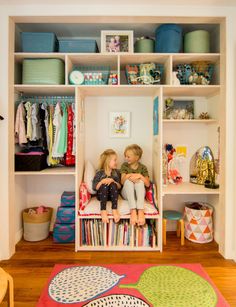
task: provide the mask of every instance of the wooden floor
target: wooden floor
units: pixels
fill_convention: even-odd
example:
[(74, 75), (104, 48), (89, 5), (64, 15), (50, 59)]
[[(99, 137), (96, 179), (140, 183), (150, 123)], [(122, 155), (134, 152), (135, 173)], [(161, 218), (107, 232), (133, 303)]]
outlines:
[[(170, 233), (167, 237), (167, 246), (162, 253), (158, 252), (80, 252), (74, 253), (74, 245), (65, 245), (53, 244), (51, 238), (41, 242), (33, 243), (22, 241), (17, 245), (15, 254), (10, 260), (0, 262), (0, 266), (2, 267), (13, 276), (15, 285), (15, 306), (24, 307), (35, 306), (37, 301), (55, 263), (74, 264), (109, 264), (122, 263), (126, 264), (133, 263), (167, 264), (182, 263), (201, 263), (218, 288), (231, 306), (236, 306), (236, 266), (235, 262), (224, 259), (218, 252), (218, 248), (216, 243), (200, 244), (195, 244), (186, 240), (186, 245), (181, 247), (174, 234)], [(4, 302), (2, 306), (7, 306)]]

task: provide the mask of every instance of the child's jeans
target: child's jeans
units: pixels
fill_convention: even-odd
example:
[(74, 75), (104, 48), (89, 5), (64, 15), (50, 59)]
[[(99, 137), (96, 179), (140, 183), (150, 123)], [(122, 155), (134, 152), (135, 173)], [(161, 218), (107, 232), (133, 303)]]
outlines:
[(130, 209), (144, 209), (144, 204), (145, 190), (145, 186), (143, 182), (141, 180), (136, 183), (131, 182), (133, 181), (127, 180), (124, 183), (121, 193), (122, 197), (128, 201)]

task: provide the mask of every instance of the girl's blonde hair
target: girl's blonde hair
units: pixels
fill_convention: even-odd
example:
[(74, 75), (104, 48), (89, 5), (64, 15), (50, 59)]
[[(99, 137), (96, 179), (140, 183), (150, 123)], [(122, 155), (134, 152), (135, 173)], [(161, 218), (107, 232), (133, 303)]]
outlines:
[(133, 153), (134, 154), (140, 158), (138, 159), (141, 159), (143, 152), (142, 148), (136, 144), (131, 144), (133, 145), (130, 145), (125, 148), (124, 155), (126, 155), (127, 151), (132, 151)]
[(109, 175), (109, 170), (110, 172), (109, 165), (109, 164), (113, 155), (117, 156), (117, 154), (114, 150), (110, 149), (105, 150), (100, 156), (99, 165), (99, 167), (98, 165), (99, 170), (104, 170), (105, 174), (108, 175)]

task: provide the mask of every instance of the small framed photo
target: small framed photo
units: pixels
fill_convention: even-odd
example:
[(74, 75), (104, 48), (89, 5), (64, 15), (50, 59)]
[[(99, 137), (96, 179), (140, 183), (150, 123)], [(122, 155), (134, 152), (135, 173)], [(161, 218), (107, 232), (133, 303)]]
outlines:
[(165, 100), (164, 113), (164, 118), (166, 119), (175, 120), (173, 119), (180, 120), (190, 120), (194, 119), (194, 100), (175, 100), (173, 99), (169, 98)]
[(101, 31), (101, 53), (133, 53), (133, 31)]
[(130, 112), (110, 112), (109, 117), (109, 134), (111, 138), (129, 138), (130, 136)]

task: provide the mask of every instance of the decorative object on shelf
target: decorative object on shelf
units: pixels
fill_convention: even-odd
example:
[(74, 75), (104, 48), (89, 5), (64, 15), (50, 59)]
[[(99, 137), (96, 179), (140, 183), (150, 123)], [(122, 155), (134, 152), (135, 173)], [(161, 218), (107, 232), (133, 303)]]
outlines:
[(180, 81), (178, 77), (177, 76), (178, 72), (174, 71), (172, 73), (172, 85), (178, 85), (176, 86), (180, 85)]
[(160, 53), (177, 53), (181, 52), (182, 48), (182, 43), (183, 39), (182, 34), (182, 27), (178, 25), (174, 24), (164, 24), (159, 26), (156, 30), (155, 34), (156, 38), (155, 48), (155, 52)]
[(58, 41), (56, 36), (55, 33), (49, 32), (21, 32), (21, 40), (22, 52), (43, 53), (49, 53), (58, 51)]
[(128, 84), (133, 85), (140, 84), (147, 85), (156, 84), (160, 84), (161, 82), (162, 77), (163, 73), (163, 65), (161, 64), (150, 63), (147, 63), (143, 64), (138, 64), (126, 65), (126, 66), (125, 70), (128, 83)]
[(159, 104), (158, 97), (155, 97), (153, 105), (153, 136), (158, 135), (159, 131)]
[(171, 98), (167, 98), (165, 101), (164, 116), (165, 119), (177, 119), (186, 120), (193, 119), (194, 117), (194, 101), (192, 100), (175, 100)]
[(126, 65), (125, 72), (126, 70), (126, 76), (128, 83), (128, 84), (133, 85), (134, 85), (138, 84), (139, 68), (139, 66), (137, 65)]
[(84, 74), (80, 71), (76, 69), (74, 70), (71, 72), (70, 71), (69, 78), (69, 83), (75, 85), (82, 85), (84, 82)]
[(204, 30), (196, 30), (186, 33), (184, 36), (184, 52), (187, 53), (209, 53), (210, 51), (210, 34), (208, 31)]
[(72, 69), (74, 70), (69, 74), (69, 78), (70, 84), (75, 84), (82, 85), (80, 84), (87, 85), (107, 85), (109, 80), (110, 72), (110, 67), (108, 66), (76, 66)]
[(205, 119), (210, 119), (210, 114), (209, 116), (208, 112), (202, 112), (201, 114), (200, 112), (199, 119), (200, 119), (207, 120)]
[(163, 186), (167, 186), (168, 182), (168, 158), (167, 153), (165, 149), (163, 149), (162, 152), (162, 182)]
[(97, 53), (99, 52), (96, 40), (92, 39), (82, 39), (68, 38), (66, 39), (59, 39), (59, 52), (64, 53)]
[(109, 85), (118, 85), (118, 75), (115, 73), (111, 73), (109, 77), (108, 84)]
[(210, 62), (204, 61), (196, 61), (190, 64), (180, 64), (176, 65), (175, 70), (177, 73), (176, 75), (179, 80), (181, 85), (189, 85), (187, 84), (196, 85), (208, 85), (211, 83), (214, 69), (214, 65)]
[(215, 183), (215, 166), (214, 157), (210, 147), (206, 146), (199, 149), (198, 149), (191, 159), (190, 164), (190, 182), (193, 183), (203, 185), (207, 188), (215, 189), (220, 187), (219, 186), (219, 185)]
[(137, 53), (153, 53), (154, 51), (155, 45), (155, 41), (151, 38), (143, 36), (144, 37), (137, 38), (137, 39), (134, 45), (134, 52)]
[(213, 241), (213, 207), (207, 203), (199, 202), (189, 202), (185, 204), (184, 212), (185, 232), (185, 237), (189, 240), (196, 243), (207, 243)]
[(101, 53), (133, 53), (133, 31), (101, 31)]
[(180, 155), (176, 155), (176, 151), (174, 147), (170, 144), (166, 144), (165, 147), (167, 157), (168, 161), (167, 174), (168, 182), (172, 184), (177, 184), (182, 182), (182, 177), (179, 171), (180, 167), (181, 167), (182, 159), (183, 157)]
[(121, 138), (126, 138), (130, 137), (130, 112), (110, 112), (110, 116), (109, 127), (110, 137)]

